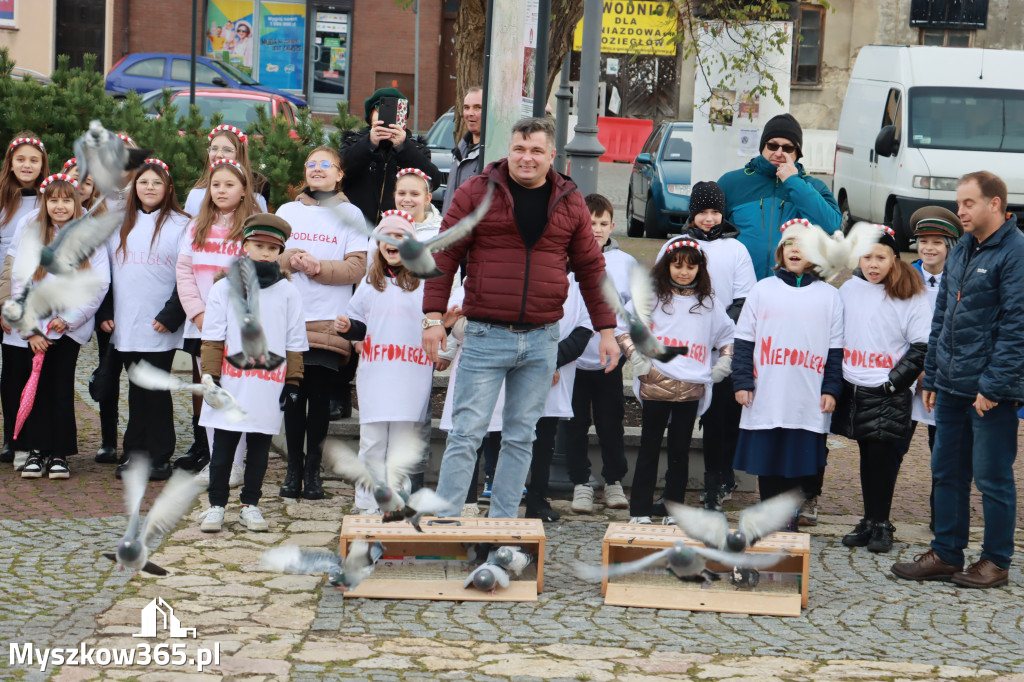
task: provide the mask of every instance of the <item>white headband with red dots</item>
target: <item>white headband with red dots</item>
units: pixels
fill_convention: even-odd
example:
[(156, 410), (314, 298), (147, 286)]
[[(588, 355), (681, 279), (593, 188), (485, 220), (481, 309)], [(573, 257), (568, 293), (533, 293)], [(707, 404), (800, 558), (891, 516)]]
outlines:
[(165, 172), (169, 173), (169, 167), (166, 163), (161, 160), (157, 158), (148, 158), (144, 160), (143, 164), (149, 164), (156, 165), (162, 168)]
[(697, 241), (689, 239), (678, 239), (667, 245), (666, 254), (670, 253), (675, 250), (685, 247), (691, 248), (700, 251), (700, 246)]
[(66, 161), (63, 165), (63, 172), (67, 172), (69, 168), (77, 166), (77, 157), (72, 157)]
[(126, 144), (133, 147), (137, 147), (135, 141), (127, 135), (122, 133), (119, 133), (115, 135)]
[(786, 229), (795, 225), (802, 225), (809, 228), (814, 226), (809, 220), (801, 218), (794, 218), (783, 223), (780, 228), (780, 232), (785, 232)]
[(232, 125), (227, 124), (223, 124), (214, 128), (208, 135), (208, 140), (211, 141), (216, 137), (218, 133), (226, 131), (234, 134), (240, 141), (243, 145), (247, 143), (247, 135), (240, 129)]
[(233, 160), (227, 159), (219, 159), (209, 166), (211, 171), (215, 170), (219, 167), (225, 165), (229, 165), (237, 169), (240, 173), (244, 175), (244, 170), (242, 166), (237, 162)]
[(396, 176), (396, 181), (405, 175), (412, 174), (416, 175), (425, 181), (429, 189), (431, 183), (431, 179), (429, 175), (418, 168), (410, 167), (399, 170)]
[(414, 224), (414, 220), (413, 216), (409, 213), (405, 211), (398, 209), (393, 209), (391, 210), (387, 210), (382, 213), (382, 219), (387, 217), (394, 216), (400, 217), (406, 219), (410, 224)]
[(895, 234), (894, 230), (890, 227), (885, 225), (879, 224), (874, 224), (874, 227), (878, 228), (884, 234), (890, 237), (895, 238)]
[(9, 150), (13, 150), (17, 147), (26, 144), (32, 145), (45, 152), (45, 146), (42, 141), (36, 138), (21, 137), (15, 139), (10, 143)]
[(58, 173), (49, 176), (40, 184), (39, 189), (44, 190), (51, 182), (58, 181), (63, 181), (67, 182), (77, 189), (79, 185), (79, 183), (69, 175), (62, 173)]

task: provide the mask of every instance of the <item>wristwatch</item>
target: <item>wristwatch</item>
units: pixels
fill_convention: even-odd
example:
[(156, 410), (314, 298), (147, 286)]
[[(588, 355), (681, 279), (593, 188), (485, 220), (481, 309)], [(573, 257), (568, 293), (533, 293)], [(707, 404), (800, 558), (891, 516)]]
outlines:
[(439, 326), (442, 325), (442, 320), (438, 319), (437, 320), (426, 317), (424, 317), (421, 322), (421, 327), (425, 330), (435, 326)]

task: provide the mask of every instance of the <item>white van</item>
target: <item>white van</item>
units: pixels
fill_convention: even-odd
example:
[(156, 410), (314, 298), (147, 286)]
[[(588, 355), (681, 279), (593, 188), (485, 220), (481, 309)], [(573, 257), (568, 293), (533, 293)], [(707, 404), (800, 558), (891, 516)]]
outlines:
[(833, 191), (842, 210), (845, 230), (857, 220), (891, 224), (902, 247), (909, 242), (909, 218), (918, 207), (940, 204), (956, 212), (955, 193), (958, 178), (966, 172), (989, 170), (1007, 182), (1009, 210), (1024, 218), (1024, 88), (1024, 51), (916, 46), (864, 46), (857, 57), (844, 102), (837, 137)]

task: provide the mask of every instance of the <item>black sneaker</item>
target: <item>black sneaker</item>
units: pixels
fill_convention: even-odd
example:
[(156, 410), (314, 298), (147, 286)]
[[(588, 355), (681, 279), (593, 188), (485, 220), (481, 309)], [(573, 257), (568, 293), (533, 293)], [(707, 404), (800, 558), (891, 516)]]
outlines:
[(884, 521), (875, 523), (870, 539), (866, 544), (868, 551), (875, 553), (887, 553), (892, 549), (893, 543), (893, 534), (896, 528), (888, 521)]
[(196, 473), (204, 468), (210, 461), (209, 455), (197, 448), (195, 452), (190, 452), (176, 459), (171, 465), (175, 468), (179, 468), (192, 473)]
[(39, 452), (33, 451), (30, 455), (21, 473), (22, 478), (36, 479), (42, 477), (45, 469), (45, 461), (43, 457)]
[(161, 481), (169, 479), (172, 473), (172, 469), (169, 463), (165, 462), (164, 463), (152, 466), (149, 473), (149, 480), (154, 481)]
[(871, 539), (873, 534), (875, 522), (862, 518), (853, 531), (842, 538), (842, 544), (848, 547), (865, 547)]
[(12, 444), (9, 442), (5, 442), (0, 450), (0, 463), (12, 463), (14, 459), (14, 452)]
[(560, 520), (560, 514), (554, 510), (549, 505), (545, 505), (534, 508), (532, 507), (527, 507), (525, 514), (525, 518), (531, 518), (540, 519), (545, 523), (555, 522)]
[(70, 472), (66, 458), (58, 456), (51, 456), (47, 466), (49, 479), (68, 479), (70, 476)]
[(706, 491), (702, 494), (702, 498), (704, 509), (710, 511), (721, 512), (723, 509), (720, 496), (720, 489), (714, 489), (716, 490)]
[(118, 463), (118, 457), (116, 447), (114, 447), (103, 445), (97, 452), (95, 456), (94, 461), (98, 463), (109, 464)]

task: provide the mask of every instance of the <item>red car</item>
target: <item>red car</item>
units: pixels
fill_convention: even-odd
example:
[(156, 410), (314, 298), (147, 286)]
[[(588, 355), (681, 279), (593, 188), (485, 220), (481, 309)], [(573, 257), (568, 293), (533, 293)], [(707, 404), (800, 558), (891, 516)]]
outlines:
[[(257, 120), (257, 105), (263, 105), (270, 117), (283, 116), (290, 128), (290, 136), (294, 139), (299, 139), (295, 129), (297, 115), (294, 105), (280, 95), (247, 90), (218, 88), (202, 88), (196, 87), (196, 102), (207, 125), (213, 112), (223, 114), (223, 123), (233, 125), (245, 131)], [(142, 99), (147, 115), (155, 117), (160, 115), (159, 107), (162, 101), (162, 91), (156, 90), (145, 94)], [(170, 102), (175, 105), (180, 115), (187, 113), (190, 93), (187, 88), (174, 90)]]

